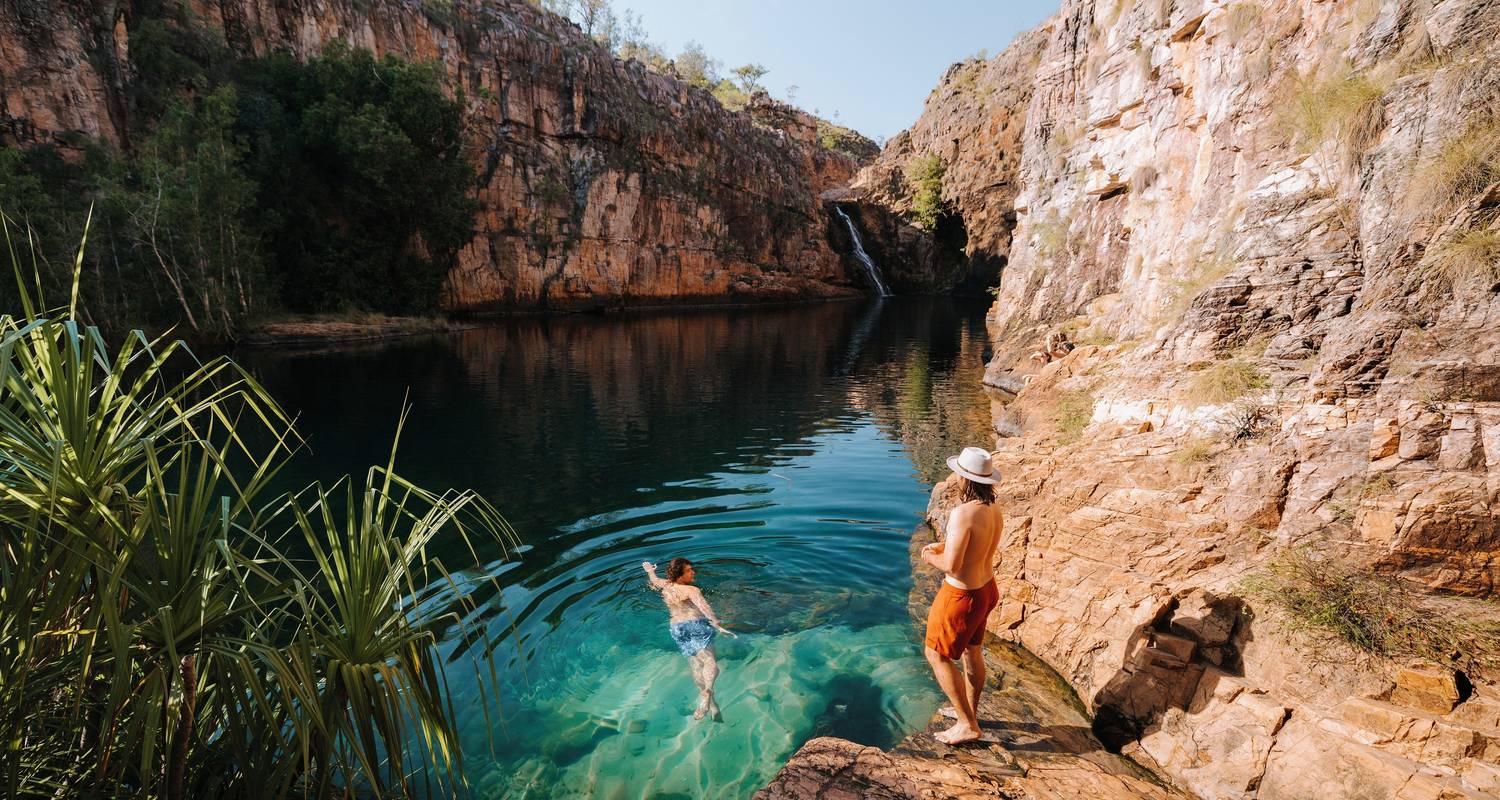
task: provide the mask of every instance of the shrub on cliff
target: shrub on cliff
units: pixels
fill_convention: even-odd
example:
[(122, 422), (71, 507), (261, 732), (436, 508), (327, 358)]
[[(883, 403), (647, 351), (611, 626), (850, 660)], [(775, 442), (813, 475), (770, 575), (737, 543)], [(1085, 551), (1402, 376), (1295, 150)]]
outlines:
[(1305, 546), (1282, 551), (1242, 583), (1249, 594), (1283, 611), (1282, 626), (1292, 632), (1317, 638), (1329, 637), (1364, 653), (1387, 659), (1423, 659), (1449, 663), (1456, 658), (1464, 665), (1494, 666), (1500, 663), (1500, 627), (1491, 604), (1482, 604), (1475, 614), (1446, 608), (1406, 587), (1396, 579), (1375, 574), (1369, 567), (1319, 553)]
[(945, 167), (938, 154), (930, 153), (912, 160), (906, 167), (905, 176), (912, 199), (912, 218), (915, 225), (925, 231), (932, 233), (945, 209), (942, 197)]

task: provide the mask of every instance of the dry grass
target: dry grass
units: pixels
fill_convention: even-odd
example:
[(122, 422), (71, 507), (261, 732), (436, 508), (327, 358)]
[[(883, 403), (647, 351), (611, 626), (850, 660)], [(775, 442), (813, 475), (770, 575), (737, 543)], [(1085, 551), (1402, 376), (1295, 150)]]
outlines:
[(1387, 475), (1382, 474), (1364, 482), (1360, 488), (1360, 498), (1367, 498), (1378, 497), (1390, 493), (1394, 488), (1395, 484)]
[(1177, 280), (1173, 281), (1168, 294), (1168, 301), (1159, 318), (1159, 322), (1171, 322), (1180, 318), (1196, 297), (1209, 288), (1230, 272), (1233, 267), (1233, 260), (1228, 254), (1221, 251), (1200, 258), (1185, 269)]
[(1294, 548), (1278, 554), (1262, 570), (1242, 582), (1247, 593), (1286, 612), (1285, 627), (1293, 632), (1334, 639), (1375, 657), (1392, 660), (1419, 659), (1451, 663), (1457, 653), (1460, 665), (1493, 666), (1500, 663), (1500, 612), (1457, 614), (1392, 579), (1375, 574), (1369, 568), (1315, 553), (1308, 548)]
[(1354, 71), (1342, 64), (1310, 76), (1299, 76), (1294, 79), (1290, 95), (1283, 105), (1279, 121), (1292, 144), (1303, 152), (1311, 152), (1330, 139), (1338, 141), (1346, 166), (1357, 163), (1386, 126), (1383, 101), (1389, 79), (1372, 73)]
[(1069, 235), (1069, 222), (1063, 219), (1054, 211), (1043, 221), (1033, 224), (1032, 229), (1034, 248), (1038, 255), (1044, 259), (1050, 259), (1068, 249)]
[(1061, 443), (1068, 444), (1078, 441), (1092, 419), (1094, 400), (1092, 393), (1086, 390), (1060, 391), (1051, 414), (1051, 419), (1059, 427)]
[(1229, 7), (1224, 20), (1225, 30), (1234, 41), (1240, 42), (1259, 29), (1263, 12), (1259, 4), (1251, 0), (1241, 0)]
[(1268, 385), (1268, 380), (1256, 365), (1243, 359), (1234, 358), (1214, 363), (1192, 374), (1187, 383), (1187, 397), (1189, 401), (1203, 405), (1216, 405), (1236, 400)]
[(1468, 127), (1464, 132), (1450, 139), (1429, 156), (1418, 161), (1413, 170), (1411, 184), (1408, 194), (1409, 207), (1420, 214), (1435, 214), (1451, 208), (1455, 203), (1472, 197), (1500, 178), (1500, 114), (1491, 113)]
[(1465, 229), (1437, 245), (1429, 253), (1426, 260), (1428, 265), (1435, 270), (1450, 284), (1456, 287), (1478, 286), (1487, 289), (1500, 281), (1500, 231), (1492, 227), (1484, 228), (1475, 226)]
[(1172, 455), (1172, 461), (1177, 464), (1186, 466), (1211, 460), (1214, 454), (1214, 444), (1211, 439), (1203, 438), (1195, 438), (1188, 441)]

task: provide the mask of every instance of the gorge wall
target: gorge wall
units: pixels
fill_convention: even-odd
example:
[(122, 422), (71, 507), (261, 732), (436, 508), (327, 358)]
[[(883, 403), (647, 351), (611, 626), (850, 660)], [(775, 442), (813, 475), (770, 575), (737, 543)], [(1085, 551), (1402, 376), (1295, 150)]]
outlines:
[[(942, 196), (966, 229), (970, 257), (1004, 263), (990, 320), (994, 351), (985, 380), (1000, 392), (994, 418), (1007, 524), (996, 570), (1003, 597), (991, 629), (1033, 650), (1068, 681), (1094, 716), (1095, 733), (1182, 789), (1203, 798), (1447, 798), (1500, 796), (1500, 692), (1496, 692), (1500, 515), (1500, 17), (1494, 0), (1063, 0), (1058, 15), (993, 60), (956, 65), (929, 99), (923, 118), (854, 181), (866, 203), (901, 209), (913, 200), (896, 176), (912, 158), (936, 152), (947, 164)], [(939, 531), (954, 498), (949, 484), (936, 490), (929, 518)], [(1006, 796), (1049, 796), (1017, 778)]]
[[(419, 2), (415, 0), (191, 0), (195, 17), (241, 57), (285, 50), (301, 58), (316, 55), (332, 41), (442, 65), (452, 89), (463, 91), (470, 113), (468, 151), (477, 173), (478, 231), (448, 278), (443, 305), (455, 311), (513, 307), (570, 307), (732, 299), (785, 299), (859, 294), (864, 288), (857, 264), (828, 245), (833, 220), (818, 194), (848, 181), (857, 166), (851, 158), (819, 145), (815, 118), (759, 94), (745, 113), (728, 112), (708, 92), (615, 57), (570, 23), (520, 0)], [(147, 2), (10, 0), (0, 6), (0, 136), (14, 144), (45, 142), (76, 148), (82, 136), (124, 146), (138, 130), (124, 89), (137, 67), (131, 56), (131, 33)]]

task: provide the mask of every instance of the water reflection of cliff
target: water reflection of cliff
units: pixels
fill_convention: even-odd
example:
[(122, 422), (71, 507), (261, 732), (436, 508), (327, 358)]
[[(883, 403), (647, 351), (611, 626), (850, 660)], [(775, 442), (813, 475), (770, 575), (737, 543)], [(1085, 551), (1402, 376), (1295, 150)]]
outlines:
[(987, 408), (973, 371), (983, 366), (984, 328), (973, 311), (939, 299), (909, 299), (882, 304), (836, 303), (765, 309), (724, 309), (613, 316), (541, 316), (504, 319), (482, 329), (313, 354), (253, 352), (244, 359), (296, 415), (313, 451), (293, 464), (291, 478), (329, 477), (382, 461), (404, 398), (413, 409), (399, 458), (407, 475), (434, 486), (471, 485), (497, 501), (523, 533), (547, 532), (580, 518), (635, 503), (636, 492), (708, 474), (729, 465), (754, 464), (758, 455), (864, 409), (895, 431), (924, 467), (937, 463), (950, 441), (973, 440), (987, 430)]
[(978, 316), (947, 304), (933, 303), (905, 311), (903, 345), (894, 357), (877, 362), (876, 373), (848, 387), (851, 406), (867, 410), (906, 446), (924, 482), (937, 482), (948, 474), (945, 458), (966, 444), (989, 448), (993, 442), (991, 401), (980, 381), (988, 355), (988, 337)]

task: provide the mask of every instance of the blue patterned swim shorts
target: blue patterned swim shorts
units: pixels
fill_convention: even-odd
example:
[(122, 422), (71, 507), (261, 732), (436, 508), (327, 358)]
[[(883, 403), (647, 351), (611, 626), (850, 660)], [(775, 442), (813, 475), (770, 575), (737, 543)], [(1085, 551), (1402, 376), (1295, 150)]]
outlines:
[(717, 632), (706, 619), (695, 619), (671, 623), (669, 629), (672, 637), (684, 656), (691, 657), (703, 651), (711, 645), (716, 637)]

